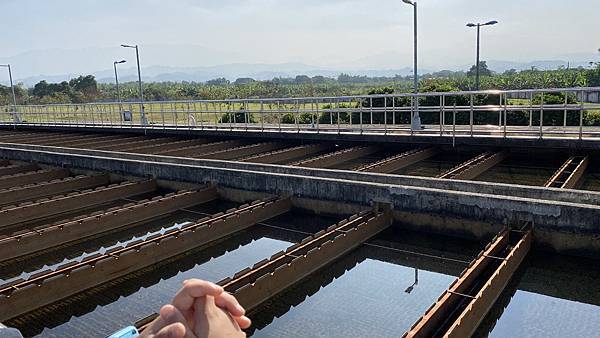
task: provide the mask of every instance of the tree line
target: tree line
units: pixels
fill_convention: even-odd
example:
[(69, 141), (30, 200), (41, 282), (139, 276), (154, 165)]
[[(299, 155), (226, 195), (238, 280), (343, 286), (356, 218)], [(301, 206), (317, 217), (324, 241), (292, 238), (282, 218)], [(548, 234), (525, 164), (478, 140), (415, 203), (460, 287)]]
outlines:
[[(145, 100), (151, 101), (209, 99), (232, 99), (241, 98), (363, 95), (379, 88), (387, 88), (395, 92), (410, 92), (412, 87), (412, 76), (375, 77), (341, 74), (335, 78), (320, 76), (299, 75), (293, 78), (276, 78), (265, 81), (258, 81), (251, 78), (239, 78), (232, 82), (224, 78), (213, 79), (204, 83), (190, 82), (174, 82), (144, 83)], [(595, 63), (589, 68), (539, 70), (534, 68), (522, 71), (510, 70), (498, 74), (489, 70), (485, 61), (480, 63), (480, 89), (502, 89), (506, 90), (536, 88), (561, 88), (583, 86), (600, 86), (600, 63)], [(42, 80), (30, 89), (18, 84), (15, 88), (18, 104), (78, 103), (115, 101), (117, 96), (115, 84), (98, 83), (92, 74), (57, 83), (49, 83)], [(465, 91), (474, 89), (474, 81), (475, 65), (468, 71), (442, 71), (420, 76), (419, 91)], [(124, 101), (135, 101), (138, 97), (137, 82), (120, 84), (120, 94)], [(0, 85), (0, 105), (7, 105), (12, 103), (10, 87)]]

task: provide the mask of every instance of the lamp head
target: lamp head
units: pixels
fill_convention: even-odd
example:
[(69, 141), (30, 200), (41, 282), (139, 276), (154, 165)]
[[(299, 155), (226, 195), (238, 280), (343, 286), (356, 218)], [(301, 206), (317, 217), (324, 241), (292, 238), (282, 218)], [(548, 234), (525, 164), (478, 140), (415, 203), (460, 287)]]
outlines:
[(484, 24), (485, 25), (493, 25), (498, 23), (499, 22), (495, 20), (491, 20), (493, 21), (490, 21)]
[(471, 23), (469, 23), (465, 26), (470, 27), (475, 27), (478, 25)]
[(414, 5), (415, 3), (411, 0), (403, 0), (401, 1), (407, 4), (415, 6)]
[(126, 60), (119, 60), (121, 61), (116, 61), (113, 63), (118, 64), (126, 63)]
[(121, 47), (128, 48), (136, 48), (136, 46), (124, 44), (121, 44)]

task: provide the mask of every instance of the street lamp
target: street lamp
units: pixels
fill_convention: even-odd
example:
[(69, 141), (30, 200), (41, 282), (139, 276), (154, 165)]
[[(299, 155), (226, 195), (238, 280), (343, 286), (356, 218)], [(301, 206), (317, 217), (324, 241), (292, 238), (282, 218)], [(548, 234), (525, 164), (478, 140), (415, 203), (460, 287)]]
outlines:
[(15, 113), (16, 111), (16, 107), (17, 105), (15, 91), (13, 83), (11, 68), (10, 64), (0, 64), (0, 67), (6, 67), (8, 70), (10, 84), (12, 93), (13, 102), (14, 108), (13, 106)]
[(0, 67), (6, 67), (8, 70), (10, 84), (12, 93), (13, 103), (13, 108), (14, 118), (15, 124), (21, 122), (19, 116), (17, 112), (17, 104), (14, 86), (12, 77), (12, 73), (10, 64), (0, 64)]
[(413, 116), (411, 120), (411, 130), (421, 130), (421, 122), (418, 110), (418, 98), (416, 95), (418, 92), (418, 80), (417, 45), (417, 2), (410, 0), (403, 0), (401, 1), (407, 4), (413, 6), (414, 10), (414, 19), (413, 21), (414, 27), (413, 31), (414, 35), (414, 76), (413, 80), (414, 92), (415, 96), (413, 100), (413, 108), (414, 106)]
[(147, 123), (147, 122), (144, 109), (144, 104), (143, 89), (142, 84), (141, 73), (139, 57), (139, 50), (138, 45), (132, 45), (122, 44), (121, 47), (128, 48), (134, 48), (136, 52), (137, 67), (138, 73), (139, 96), (140, 104), (141, 117), (142, 121), (141, 120), (143, 127), (144, 125), (144, 130)]
[(466, 26), (471, 28), (476, 27), (477, 29), (477, 41), (476, 72), (476, 90), (479, 90), (480, 80), (480, 63), (479, 65), (480, 59), (480, 27), (485, 26), (489, 26), (494, 25), (498, 23), (498, 21), (493, 20), (482, 24), (480, 23), (475, 24), (473, 23), (468, 23)]
[(117, 64), (121, 64), (126, 63), (126, 60), (122, 60), (120, 61), (114, 61), (113, 63), (114, 67), (115, 79), (117, 95), (120, 111), (122, 108), (121, 102), (122, 104), (121, 97), (119, 87), (118, 75), (117, 70)]

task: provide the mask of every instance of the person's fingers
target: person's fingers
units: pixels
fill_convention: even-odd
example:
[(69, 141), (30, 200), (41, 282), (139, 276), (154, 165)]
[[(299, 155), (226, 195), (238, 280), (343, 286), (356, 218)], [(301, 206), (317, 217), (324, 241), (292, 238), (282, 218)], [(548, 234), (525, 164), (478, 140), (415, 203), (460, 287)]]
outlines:
[(184, 316), (177, 308), (172, 305), (166, 305), (161, 308), (160, 313), (160, 317), (163, 318), (165, 324), (168, 325), (179, 323), (183, 326), (184, 330), (184, 336), (182, 337), (189, 338), (193, 338), (191, 327), (188, 324), (188, 322)]
[(250, 327), (251, 325), (251, 319), (245, 316), (240, 316), (238, 317), (233, 317), (233, 318), (241, 329), (246, 329)]
[(160, 330), (155, 334), (151, 336), (154, 338), (187, 338), (186, 335), (186, 331), (185, 326), (181, 323), (177, 322), (166, 326)]
[(211, 312), (210, 308), (207, 303), (207, 298), (213, 298), (209, 296), (195, 298), (193, 306), (194, 310), (193, 312), (194, 332), (198, 337), (208, 337), (211, 327), (210, 323), (209, 316), (211, 316)]
[(237, 317), (245, 315), (245, 309), (242, 307), (234, 296), (226, 292), (224, 292), (215, 298), (215, 304), (219, 307), (229, 312), (233, 317)]
[(193, 305), (196, 298), (207, 296), (219, 296), (223, 291), (222, 287), (210, 282), (196, 279), (191, 279), (183, 282), (183, 286), (174, 297), (172, 304), (174, 306), (183, 312), (188, 311)]
[[(188, 328), (184, 317), (173, 305), (164, 305), (161, 309), (157, 318), (149, 326), (142, 336), (145, 337), (163, 337), (158, 335), (159, 332), (163, 332), (162, 334), (166, 337), (172, 337), (169, 335), (174, 335), (174, 337), (187, 338), (193, 338), (193, 336), (186, 336), (186, 332), (191, 332)], [(183, 334), (179, 335), (178, 336), (179, 328), (183, 328)], [(168, 330), (162, 331), (167, 328)]]

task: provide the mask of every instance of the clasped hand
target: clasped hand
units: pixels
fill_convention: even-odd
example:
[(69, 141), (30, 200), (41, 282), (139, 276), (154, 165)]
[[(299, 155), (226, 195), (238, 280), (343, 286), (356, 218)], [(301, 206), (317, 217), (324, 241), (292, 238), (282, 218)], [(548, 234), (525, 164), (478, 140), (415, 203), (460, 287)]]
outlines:
[(242, 329), (248, 328), (252, 322), (245, 315), (245, 310), (232, 295), (224, 291), (222, 287), (210, 282), (197, 279), (183, 281), (183, 286), (177, 293), (170, 304), (163, 306), (158, 317), (141, 333), (140, 338), (206, 338), (229, 337), (246, 337)]

